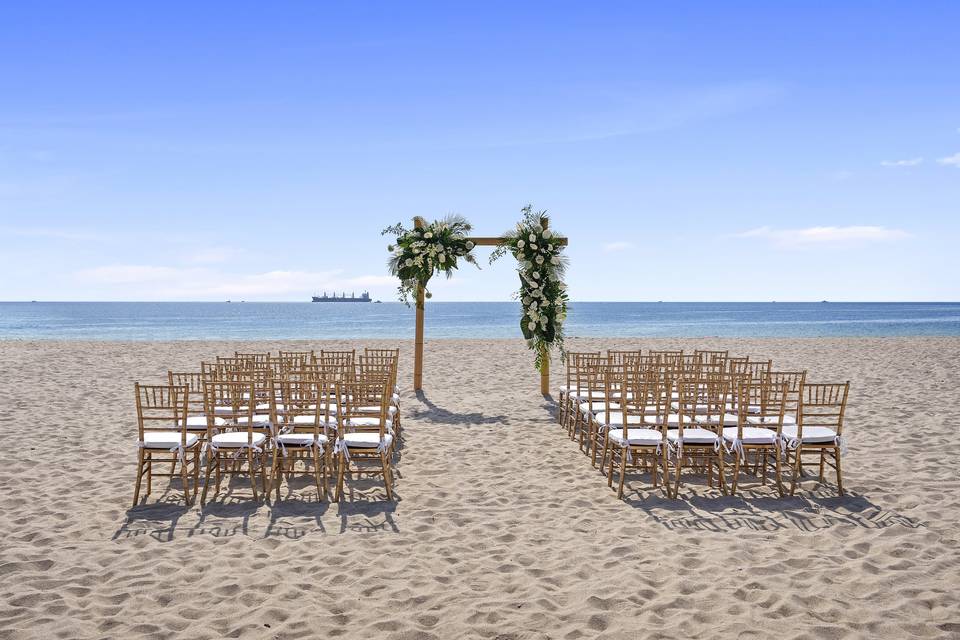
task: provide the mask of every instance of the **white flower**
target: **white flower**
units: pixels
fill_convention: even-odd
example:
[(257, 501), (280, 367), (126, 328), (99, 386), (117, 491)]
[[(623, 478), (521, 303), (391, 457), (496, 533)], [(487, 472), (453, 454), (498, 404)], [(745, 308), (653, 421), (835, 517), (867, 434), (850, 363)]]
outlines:
[(531, 276), (535, 279), (539, 279), (541, 274), (538, 272), (534, 272)]
[(549, 229), (545, 229), (543, 232), (543, 237), (548, 239), (552, 237), (552, 233)]
[(537, 250), (538, 248), (536, 244), (531, 243), (530, 248), (532, 250)]
[(409, 267), (412, 266), (414, 261), (411, 259), (409, 258), (405, 260), (405, 266)]
[(542, 255), (538, 255), (535, 259), (538, 265), (539, 264), (543, 264), (544, 262), (544, 258)]
[(442, 264), (443, 263), (446, 261), (446, 255), (441, 253), (439, 256), (439, 260)]
[(547, 248), (548, 251), (551, 252), (554, 250), (554, 246), (553, 244), (549, 244)]
[(434, 237), (433, 236), (432, 232), (428, 232), (430, 231), (424, 233), (424, 238), (428, 238), (427, 239)]
[(535, 234), (531, 233), (530, 235), (529, 233), (529, 241), (531, 242), (535, 242), (536, 240), (537, 239)]
[(536, 323), (532, 321), (531, 321), (529, 322), (528, 323), (528, 329), (532, 331), (536, 329)]
[(560, 264), (560, 260), (559, 256), (553, 256), (551, 259), (551, 263), (555, 265)]
[(522, 239), (517, 241), (517, 247), (519, 248), (523, 248), (525, 245), (525, 243)]
[(467, 241), (465, 247), (466, 245), (466, 249), (469, 251), (473, 249), (475, 245), (472, 241)]
[(531, 309), (536, 309), (538, 305), (537, 301), (531, 301), (530, 305), (529, 305)]
[(526, 306), (530, 304), (532, 299), (528, 296), (524, 296), (522, 299), (522, 303), (525, 307)]

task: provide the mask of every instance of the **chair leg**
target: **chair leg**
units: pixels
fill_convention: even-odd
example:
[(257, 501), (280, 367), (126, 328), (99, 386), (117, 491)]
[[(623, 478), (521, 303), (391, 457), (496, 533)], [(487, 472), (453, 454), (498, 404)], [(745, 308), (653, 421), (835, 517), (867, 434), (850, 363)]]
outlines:
[(144, 452), (141, 447), (138, 451), (138, 455), (137, 474), (133, 499), (133, 506), (136, 507), (139, 501), (139, 496), (141, 487), (144, 463)]
[(339, 453), (337, 459), (338, 463), (337, 480), (335, 499), (336, 502), (340, 502), (342, 497), (345, 467), (347, 464), (343, 453)]
[(256, 486), (256, 476), (254, 462), (253, 452), (251, 447), (245, 447), (247, 455), (248, 469), (254, 501), (258, 501), (259, 499)]
[(844, 494), (842, 479), (841, 462), (841, 455), (839, 447), (835, 447), (834, 452), (837, 480), (838, 493), (842, 497)]
[[(614, 458), (616, 454), (615, 450), (611, 448), (610, 451), (610, 463), (607, 471), (608, 487), (612, 488), (612, 482), (614, 466)], [(604, 453), (604, 461), (606, 458), (606, 450)], [(601, 470), (603, 469), (603, 465), (601, 465)]]
[(152, 465), (153, 463), (152, 456), (149, 452), (145, 452), (145, 462), (147, 470), (147, 478), (146, 495), (149, 496), (152, 491)]
[(780, 452), (776, 445), (774, 447), (773, 454), (775, 461), (775, 477), (778, 494), (782, 498), (784, 494), (784, 490), (782, 482), (781, 457)]
[(667, 496), (667, 498), (670, 498), (670, 488), (669, 465), (668, 455), (666, 451), (662, 451), (660, 455), (660, 461), (662, 468), (663, 486)]
[(739, 451), (734, 453), (734, 460), (733, 477), (731, 485), (731, 495), (736, 495), (741, 464), (741, 457)]
[(318, 501), (322, 500), (321, 477), (321, 465), (320, 458), (318, 453), (317, 446), (312, 446), (311, 450), (314, 463), (314, 474), (318, 497)]
[(794, 452), (793, 472), (790, 492), (790, 496), (794, 496), (797, 483), (801, 467), (800, 449), (798, 447)]
[(388, 500), (393, 500), (392, 481), (392, 475), (388, 459), (385, 453), (381, 452), (380, 454), (383, 470), (384, 481)]
[(280, 499), (280, 487), (282, 483), (279, 470), (278, 461), (278, 456), (274, 450), (271, 463), (270, 481), (271, 489), (275, 494), (275, 498), (278, 502)]
[(190, 490), (188, 478), (188, 467), (185, 461), (186, 459), (184, 456), (184, 461), (181, 465), (181, 480), (183, 484), (184, 499), (186, 504), (189, 505), (190, 503)]
[(625, 479), (628, 447), (621, 448), (620, 472), (618, 492), (618, 498), (622, 500)]
[(198, 491), (200, 462), (201, 450), (199, 445), (194, 451), (193, 466), (193, 485), (192, 500), (196, 500)]
[(678, 496), (681, 479), (681, 474), (683, 463), (682, 455), (678, 454), (677, 458), (676, 467), (676, 474), (673, 495), (674, 499)]
[(820, 453), (819, 476), (819, 482), (822, 484), (825, 480), (824, 474), (825, 468), (826, 449), (821, 448)]
[[(204, 486), (201, 496), (201, 505), (205, 504), (210, 483), (210, 478), (213, 467), (215, 466), (219, 469), (219, 452), (213, 452), (206, 455), (208, 455)], [(217, 490), (219, 493), (219, 481), (217, 484)]]
[[(721, 450), (716, 457), (718, 469), (719, 483), (722, 495), (728, 495), (726, 484), (725, 475), (723, 451)], [(708, 458), (708, 465), (710, 462)]]

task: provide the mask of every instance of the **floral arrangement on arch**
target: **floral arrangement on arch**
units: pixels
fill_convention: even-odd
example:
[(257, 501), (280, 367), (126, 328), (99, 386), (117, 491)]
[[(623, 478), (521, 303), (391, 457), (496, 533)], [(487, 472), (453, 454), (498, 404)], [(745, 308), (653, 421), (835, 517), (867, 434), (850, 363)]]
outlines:
[(546, 225), (545, 211), (534, 212), (530, 204), (522, 209), (523, 217), (514, 230), (505, 234), (502, 241), (490, 257), (491, 263), (510, 252), (517, 260), (521, 287), (515, 295), (522, 303), (521, 330), (528, 346), (536, 352), (535, 366), (539, 371), (554, 346), (563, 352), (564, 333), (563, 324), (566, 318), (568, 297), (563, 279), (567, 264), (566, 258), (560, 254), (564, 246), (559, 242), (554, 241), (555, 235)]
[(409, 230), (399, 223), (383, 230), (382, 235), (391, 234), (396, 235), (396, 243), (387, 247), (392, 254), (387, 266), (392, 274), (400, 278), (401, 283), (398, 289), (400, 300), (409, 306), (411, 301), (416, 301), (418, 291), (423, 289), (425, 299), (431, 296), (426, 284), (435, 273), (443, 272), (449, 279), (458, 266), (457, 262), (460, 258), (479, 267), (472, 253), (475, 244), (466, 237), (473, 227), (460, 215), (451, 215), (428, 224), (421, 218), (414, 219), (419, 225)]

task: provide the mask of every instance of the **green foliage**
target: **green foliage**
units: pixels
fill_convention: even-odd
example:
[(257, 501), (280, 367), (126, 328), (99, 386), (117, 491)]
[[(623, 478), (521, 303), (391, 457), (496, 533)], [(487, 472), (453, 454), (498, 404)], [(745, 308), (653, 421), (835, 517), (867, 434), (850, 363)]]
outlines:
[(523, 217), (514, 230), (504, 234), (503, 240), (490, 257), (491, 263), (509, 253), (517, 259), (521, 287), (515, 295), (521, 301), (523, 313), (521, 320), (521, 330), (528, 346), (536, 352), (535, 365), (538, 370), (542, 368), (544, 355), (549, 358), (550, 350), (555, 347), (563, 353), (564, 347), (563, 323), (566, 318), (568, 297), (563, 279), (568, 262), (561, 254), (563, 246), (552, 241), (556, 234), (549, 229), (544, 229), (545, 210), (534, 212), (530, 204), (522, 209)]
[(461, 215), (450, 215), (441, 220), (435, 221), (421, 228), (408, 229), (399, 223), (383, 230), (382, 235), (391, 234), (397, 237), (395, 245), (388, 246), (391, 256), (387, 263), (390, 273), (400, 278), (401, 283), (398, 290), (400, 300), (409, 306), (412, 301), (416, 301), (418, 291), (423, 289), (425, 298), (432, 297), (426, 285), (434, 273), (443, 273), (449, 278), (458, 267), (459, 257), (479, 267), (472, 253), (474, 244), (466, 238), (472, 227)]

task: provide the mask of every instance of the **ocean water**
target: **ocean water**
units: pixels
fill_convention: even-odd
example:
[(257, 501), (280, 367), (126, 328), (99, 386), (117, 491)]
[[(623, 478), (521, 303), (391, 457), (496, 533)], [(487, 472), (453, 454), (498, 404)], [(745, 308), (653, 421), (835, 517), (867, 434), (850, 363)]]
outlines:
[[(0, 339), (166, 340), (181, 339), (312, 339), (351, 338), (412, 338), (414, 333), (414, 310), (399, 303), (294, 303), (0, 302)], [(650, 337), (767, 337), (960, 335), (960, 303), (706, 303), (576, 302), (570, 305), (566, 330), (568, 336)], [(427, 302), (425, 335), (430, 338), (519, 338), (519, 302)]]

